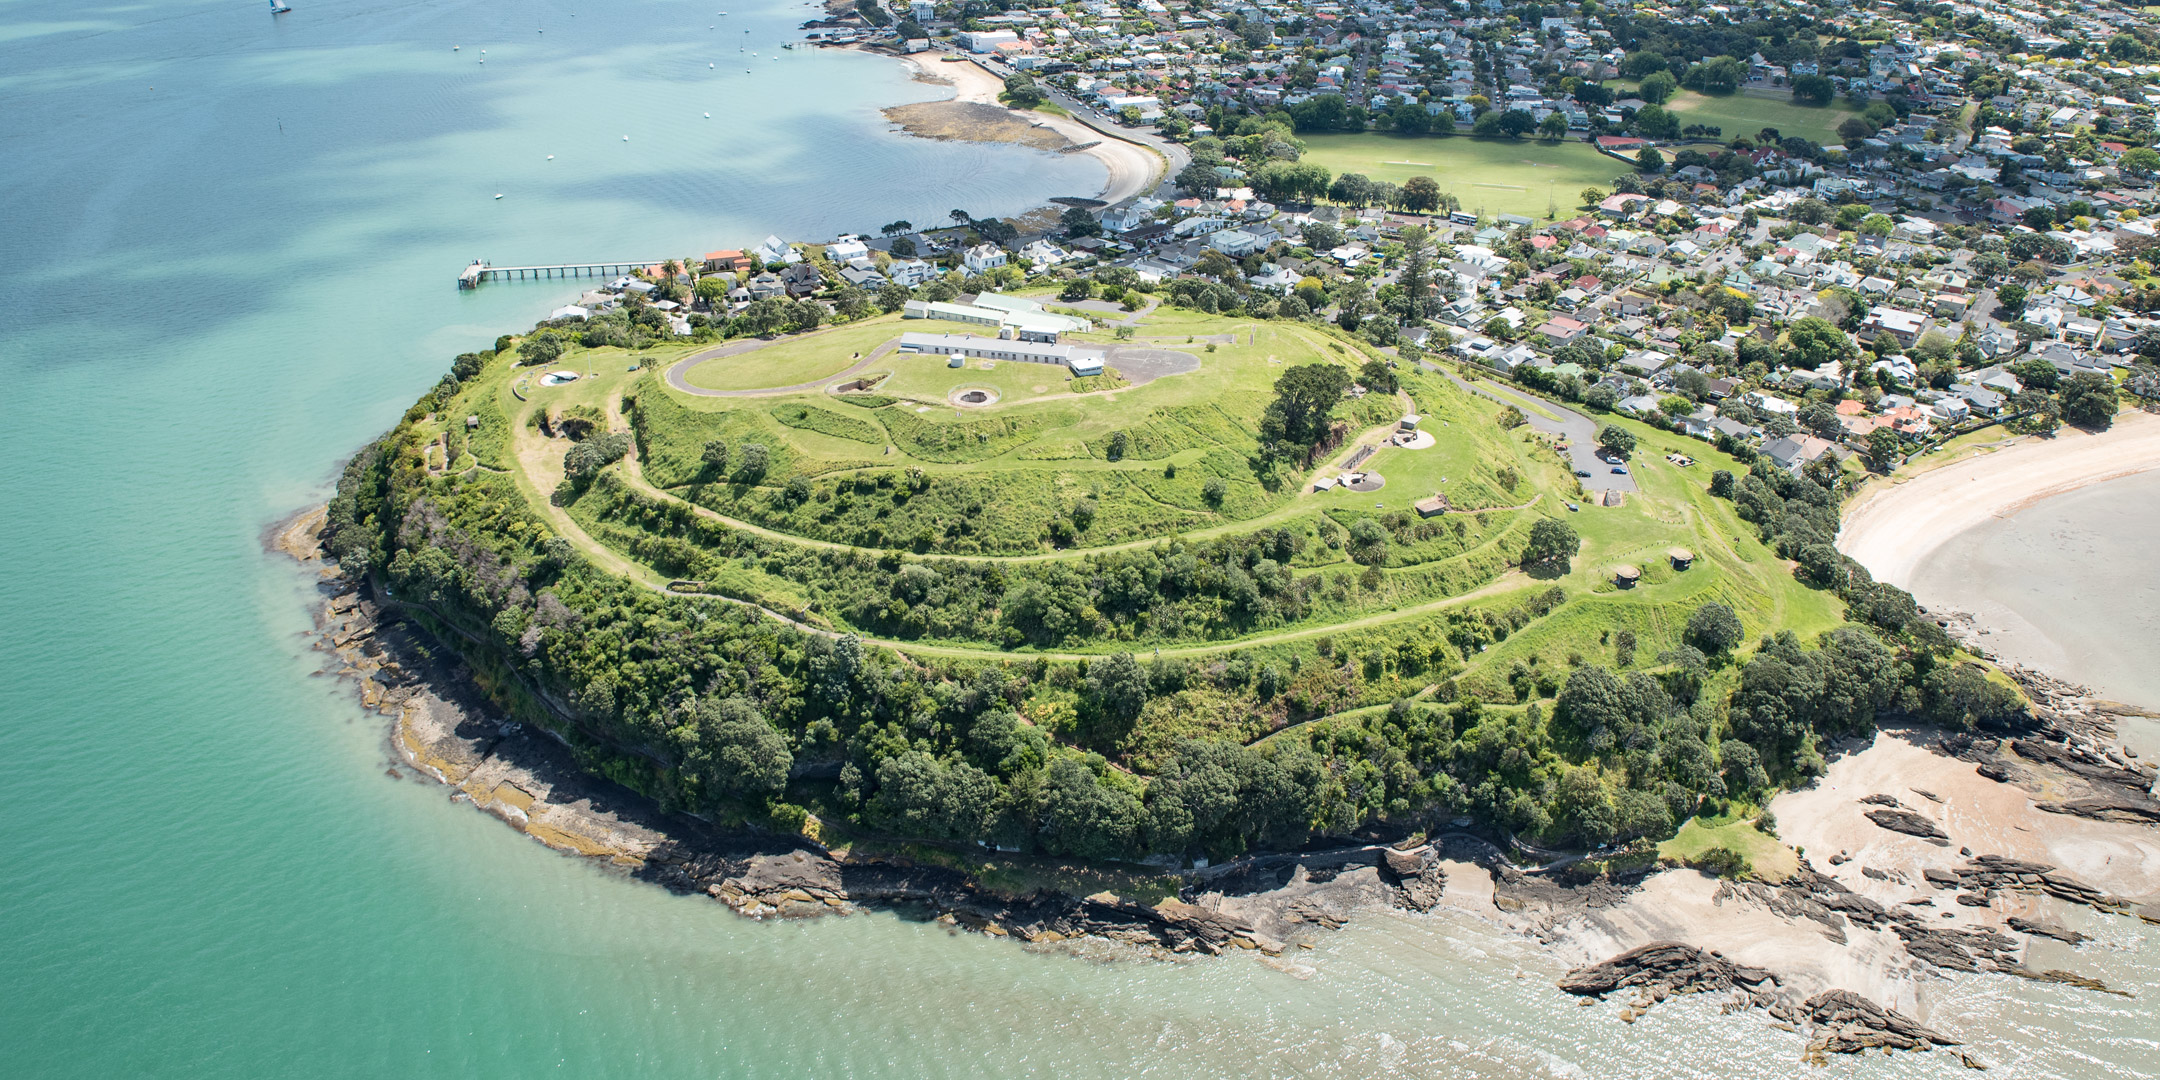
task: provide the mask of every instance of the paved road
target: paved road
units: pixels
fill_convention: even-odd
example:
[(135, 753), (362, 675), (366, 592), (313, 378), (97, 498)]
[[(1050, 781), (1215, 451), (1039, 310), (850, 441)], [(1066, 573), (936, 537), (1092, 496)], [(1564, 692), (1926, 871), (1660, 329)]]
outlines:
[(812, 381), (787, 386), (738, 390), (719, 390), (697, 387), (687, 381), (687, 372), (696, 365), (708, 360), (746, 354), (786, 340), (793, 341), (798, 337), (734, 343), (695, 353), (669, 366), (665, 376), (670, 386), (686, 394), (705, 397), (734, 398), (779, 396), (815, 390), (852, 377), (883, 358), (897, 346), (897, 340), (883, 343), (847, 369)]
[[(1614, 474), (1612, 465), (1596, 456), (1595, 438), (1599, 424), (1590, 418), (1545, 399), (1532, 397), (1496, 383), (1486, 382), (1474, 386), (1442, 367), (1443, 372), (1464, 390), (1515, 405), (1523, 411), (1532, 429), (1560, 435), (1567, 441), (1573, 466), (1577, 473), (1588, 472), (1588, 476), (1577, 476), (1585, 489), (1594, 492), (1613, 491), (1632, 494), (1639, 490), (1632, 473)], [(1540, 410), (1558, 416), (1557, 420), (1541, 414)]]

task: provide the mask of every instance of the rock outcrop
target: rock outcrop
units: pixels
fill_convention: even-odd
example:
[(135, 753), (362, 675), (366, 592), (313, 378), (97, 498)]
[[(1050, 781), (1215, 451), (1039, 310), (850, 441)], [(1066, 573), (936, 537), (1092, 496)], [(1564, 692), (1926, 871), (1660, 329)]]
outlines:
[(1949, 836), (1933, 821), (1917, 813), (1902, 809), (1878, 809), (1865, 812), (1868, 818), (1882, 828), (1920, 838), (1946, 842)]

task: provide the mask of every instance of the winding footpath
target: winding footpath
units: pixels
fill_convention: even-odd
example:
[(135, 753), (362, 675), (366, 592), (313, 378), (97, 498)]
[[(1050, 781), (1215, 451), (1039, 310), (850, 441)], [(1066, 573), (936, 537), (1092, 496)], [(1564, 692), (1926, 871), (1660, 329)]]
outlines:
[[(547, 480), (560, 480), (546, 466), (548, 446), (521, 423), (515, 438), (516, 480), (555, 530), (595, 564), (663, 595), (711, 599), (749, 609), (803, 632), (833, 638), (853, 635), (867, 644), (904, 654), (955, 659), (1008, 660), (1020, 655), (1066, 661), (1097, 659), (1112, 652), (1017, 652), (1001, 649), (935, 645), (856, 634), (817, 625), (749, 600), (718, 593), (670, 588), (672, 581), (599, 542), (550, 499), (535, 497)], [(1416, 619), (1520, 588), (1533, 581), (1518, 570), (1511, 570), (1471, 592), (1374, 613), (1352, 620), (1279, 631), (1218, 642), (1162, 648), (1155, 655), (1179, 658), (1202, 657), (1237, 649), (1278, 644)], [(642, 474), (634, 446), (617, 468), (632, 486), (646, 494), (688, 505), (697, 514), (752, 533), (790, 543), (827, 549), (866, 550), (790, 536), (727, 518), (652, 487)], [(998, 561), (1020, 562), (1075, 558), (1102, 552), (1150, 546), (1166, 538), (1153, 538), (1109, 547), (1026, 556), (970, 557)], [(1295, 501), (1267, 517), (1182, 535), (1196, 537), (1224, 531), (1261, 527), (1263, 522), (1299, 509)], [(622, 423), (619, 396), (606, 403), (611, 428)], [(1353, 451), (1358, 441), (1344, 446), (1344, 453)]]

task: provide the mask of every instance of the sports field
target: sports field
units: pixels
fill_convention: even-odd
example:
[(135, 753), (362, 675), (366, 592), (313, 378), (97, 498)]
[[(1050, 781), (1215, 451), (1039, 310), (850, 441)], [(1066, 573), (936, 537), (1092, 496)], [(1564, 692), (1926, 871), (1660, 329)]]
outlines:
[(1775, 127), (1782, 137), (1800, 137), (1824, 144), (1841, 143), (1835, 128), (1852, 112), (1836, 105), (1820, 107), (1793, 104), (1789, 101), (1743, 94), (1714, 97), (1683, 90), (1667, 106), (1680, 116), (1682, 124), (1701, 124), (1723, 128), (1721, 139), (1727, 141), (1742, 134), (1753, 138), (1762, 127)]
[(1531, 138), (1515, 141), (1478, 139), (1465, 136), (1424, 136), (1365, 133), (1301, 135), (1308, 149), (1304, 160), (1323, 165), (1337, 175), (1348, 172), (1399, 184), (1416, 175), (1432, 176), (1443, 191), (1457, 195), (1465, 209), (1487, 216), (1509, 212), (1543, 220), (1554, 206), (1561, 217), (1569, 216), (1579, 203), (1579, 192), (1586, 187), (1609, 189), (1614, 178), (1628, 169), (1579, 140), (1553, 143)]

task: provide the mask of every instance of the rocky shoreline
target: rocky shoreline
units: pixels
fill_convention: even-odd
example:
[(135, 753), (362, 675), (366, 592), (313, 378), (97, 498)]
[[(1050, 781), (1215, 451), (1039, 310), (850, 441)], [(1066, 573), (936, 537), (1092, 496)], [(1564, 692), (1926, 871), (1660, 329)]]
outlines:
[[(1175, 894), (999, 892), (948, 866), (827, 847), (815, 837), (726, 828), (676, 813), (584, 770), (573, 747), (547, 731), (500, 718), (458, 656), (325, 563), (316, 541), (320, 510), (281, 525), (269, 541), (314, 573), (325, 598), (317, 614), (318, 648), (336, 658), (317, 673), (352, 680), (364, 705), (388, 717), (394, 774), (428, 778), (541, 843), (679, 893), (706, 894), (747, 918), (796, 918), (884, 908), (1040, 948), (1077, 950), (1107, 941), (1156, 959), (1249, 950), (1300, 975), (1284, 956), (1375, 907), (1427, 912), (1444, 903), (1553, 944), (1581, 949), (1628, 936), (1616, 928), (1678, 883), (1720, 909), (1758, 912), (1781, 930), (1831, 948), (1872, 947), (1880, 964), (1907, 971), (1994, 972), (2106, 991), (2100, 982), (2066, 971), (2027, 968), (2021, 936), (2077, 944), (2083, 937), (2046, 918), (2021, 913), (1998, 925), (1940, 927), (1923, 919), (1922, 900), (1885, 904), (1839, 881), (1842, 850), (1825, 873), (1802, 856), (1800, 871), (1780, 882), (1730, 881), (1645, 864), (1625, 873), (1525, 872), (1482, 836), (1452, 832), (1424, 842), (1379, 837), (1322, 851), (1270, 854), (1176, 875)], [(1898, 1010), (1811, 975), (1732, 960), (1701, 942), (1655, 940), (1575, 968), (1558, 986), (1589, 1001), (1626, 989), (1637, 996), (1618, 1016), (1625, 1023), (1673, 993), (1730, 993), (1726, 1011), (1761, 1008), (1780, 1026), (1809, 1033), (1805, 1057), (1879, 1049), (1921, 1050), (1956, 1045)], [(2147, 829), (2160, 813), (2149, 791), (2155, 770), (2111, 744), (2110, 714), (2078, 687), (2017, 670), (2035, 705), (2035, 730), (2008, 737), (1950, 736), (1930, 752), (1968, 763), (1991, 783), (2021, 787), (2046, 812)], [(1960, 905), (1982, 909), (2006, 896), (2044, 898), (2160, 923), (2160, 908), (2108, 894), (2053, 865), (1962, 850), (1960, 866), (1909, 872), (1859, 865), (1859, 885), (1949, 891)], [(1946, 848), (1954, 842), (1935, 820), (1890, 794), (1853, 801), (1880, 832)]]

